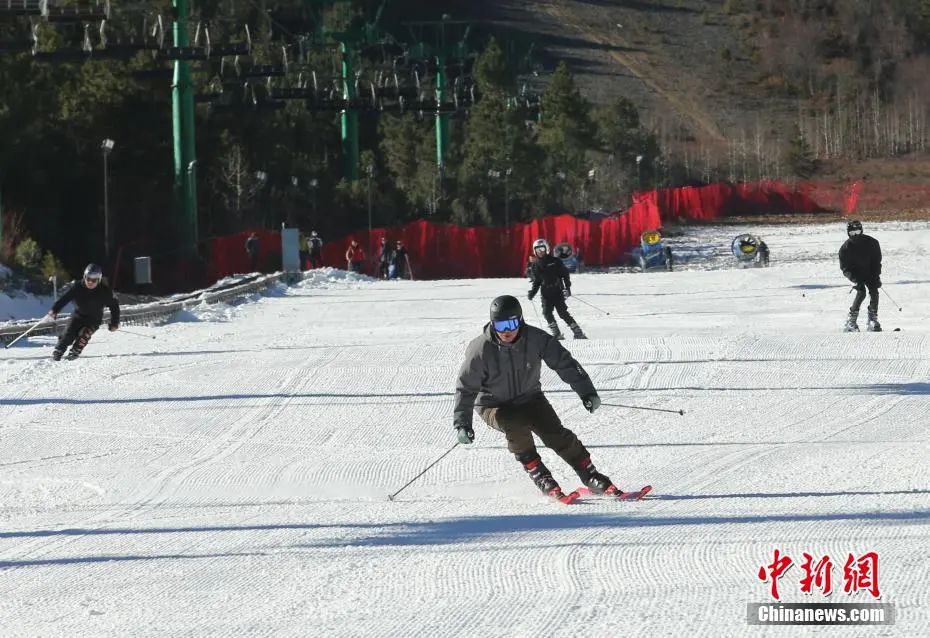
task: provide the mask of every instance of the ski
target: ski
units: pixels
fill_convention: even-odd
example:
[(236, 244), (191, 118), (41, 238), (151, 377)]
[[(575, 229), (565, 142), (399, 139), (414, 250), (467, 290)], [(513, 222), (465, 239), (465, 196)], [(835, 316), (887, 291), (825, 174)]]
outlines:
[(550, 492), (549, 497), (556, 501), (566, 505), (569, 505), (575, 502), (581, 495), (580, 490), (575, 490), (565, 495), (560, 489)]
[(576, 490), (580, 495), (605, 496), (611, 497), (617, 500), (630, 501), (634, 501), (643, 500), (652, 490), (652, 485), (645, 485), (636, 491), (624, 492), (612, 484), (603, 494), (596, 494), (586, 487), (581, 487)]

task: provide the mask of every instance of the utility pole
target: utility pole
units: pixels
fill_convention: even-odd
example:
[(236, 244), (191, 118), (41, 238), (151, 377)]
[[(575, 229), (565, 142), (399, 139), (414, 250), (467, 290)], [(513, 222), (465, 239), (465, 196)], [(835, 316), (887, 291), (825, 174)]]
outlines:
[(373, 164), (369, 164), (366, 168), (367, 178), (367, 189), (368, 211), (368, 234), (369, 254), (371, 255), (373, 250), (371, 238), (372, 234), (372, 201), (371, 184), (374, 171), (374, 167)]
[(505, 197), (505, 227), (509, 227), (510, 223), (509, 206), (509, 177), (512, 171), (511, 167), (507, 167), (504, 173)]
[(109, 156), (115, 145), (113, 139), (104, 139), (101, 144), (101, 148), (103, 156), (104, 198), (104, 245), (106, 258), (109, 264), (111, 247), (109, 221), (110, 217), (109, 213), (108, 160)]
[[(192, 257), (196, 255), (197, 231), (197, 203), (195, 177), (195, 124), (193, 90), (188, 62), (178, 58), (175, 62), (172, 89), (172, 107), (174, 162), (174, 189), (181, 241), (182, 255)], [(188, 0), (171, 0), (174, 10), (173, 41), (174, 47), (189, 47), (189, 36), (186, 21), (189, 13)]]

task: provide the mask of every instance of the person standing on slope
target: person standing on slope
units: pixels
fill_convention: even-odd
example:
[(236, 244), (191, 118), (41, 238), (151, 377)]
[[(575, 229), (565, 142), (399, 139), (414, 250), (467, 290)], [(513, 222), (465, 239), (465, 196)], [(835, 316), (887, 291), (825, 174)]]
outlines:
[(559, 499), (565, 495), (540, 458), (533, 438), (534, 434), (575, 470), (582, 482), (593, 492), (598, 494), (619, 492), (608, 477), (598, 472), (591, 461), (589, 452), (573, 432), (565, 427), (543, 393), (540, 380), (541, 366), (544, 362), (579, 395), (585, 408), (592, 413), (600, 406), (600, 399), (591, 380), (583, 368), (557, 340), (539, 328), (524, 323), (520, 302), (514, 296), (506, 295), (495, 298), (490, 307), (490, 322), (484, 326), (483, 333), (468, 344), (456, 387), (453, 422), (459, 443), (468, 444), (474, 441), (473, 410), (477, 411), (488, 426), (505, 434), (509, 450), (522, 465), (536, 485), (545, 494)]
[(565, 299), (571, 295), (571, 286), (570, 275), (562, 261), (549, 253), (549, 243), (544, 239), (538, 239), (534, 242), (533, 249), (535, 260), (532, 267), (532, 286), (528, 294), (528, 299), (532, 301), (537, 292), (541, 292), (541, 302), (543, 315), (553, 336), (557, 339), (563, 338), (554, 316), (553, 309), (557, 311), (559, 315), (572, 331), (575, 339), (586, 339), (585, 335), (568, 311)]
[(881, 332), (881, 326), (878, 321), (879, 289), (883, 285), (880, 278), (882, 267), (882, 256), (879, 242), (874, 238), (864, 234), (861, 222), (854, 220), (847, 223), (848, 238), (839, 250), (840, 267), (843, 273), (854, 285), (856, 292), (844, 330), (848, 332), (859, 332), (857, 323), (860, 307), (868, 290), (869, 297), (867, 330), (871, 332)]
[(51, 357), (58, 362), (67, 348), (72, 347), (66, 359), (73, 360), (79, 356), (103, 320), (103, 307), (108, 307), (110, 311), (109, 331), (116, 331), (119, 326), (120, 310), (118, 302), (109, 286), (102, 282), (102, 269), (95, 264), (90, 264), (85, 268), (83, 279), (73, 282), (69, 290), (57, 300), (47, 315), (53, 319), (68, 303), (73, 302), (75, 306), (65, 331), (59, 339)]

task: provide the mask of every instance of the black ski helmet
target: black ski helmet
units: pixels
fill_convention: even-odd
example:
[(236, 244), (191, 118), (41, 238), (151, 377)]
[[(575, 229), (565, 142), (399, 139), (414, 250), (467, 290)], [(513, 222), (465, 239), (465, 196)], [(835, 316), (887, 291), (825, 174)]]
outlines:
[(490, 306), (490, 321), (498, 321), (513, 318), (517, 318), (522, 320), (522, 308), (519, 301), (516, 297), (509, 295), (505, 295), (497, 297), (493, 300)]
[(853, 233), (860, 234), (864, 231), (863, 230), (861, 222), (857, 220), (850, 220), (847, 224), (847, 234), (852, 235)]
[(83, 275), (85, 279), (97, 280), (98, 281), (102, 278), (103, 274), (101, 267), (98, 264), (90, 263), (85, 269)]

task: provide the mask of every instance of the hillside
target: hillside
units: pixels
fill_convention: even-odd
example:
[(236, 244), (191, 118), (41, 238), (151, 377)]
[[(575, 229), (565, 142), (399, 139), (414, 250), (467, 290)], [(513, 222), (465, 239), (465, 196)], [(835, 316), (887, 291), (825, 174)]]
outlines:
[[(544, 54), (544, 69), (563, 59), (568, 61), (587, 99), (603, 104), (621, 95), (635, 102), (643, 121), (658, 131), (664, 149), (689, 167), (692, 178), (728, 179), (789, 173), (780, 161), (799, 126), (824, 177), (840, 180), (865, 179), (875, 170), (859, 161), (871, 157), (908, 156), (881, 170), (883, 181), (922, 181), (930, 176), (930, 169), (921, 161), (927, 149), (927, 83), (911, 79), (928, 76), (930, 65), (924, 51), (899, 20), (875, 2), (875, 15), (850, 14), (848, 6), (829, 2), (813, 3), (774, 3), (694, 0), (641, 1), (637, 0), (504, 0), (457, 4), (457, 8), (521, 38), (535, 39)], [(864, 118), (874, 119), (874, 144), (856, 143)], [(823, 6), (823, 14), (792, 10), (790, 5)], [(736, 155), (748, 156), (757, 167), (736, 166)], [(915, 130), (907, 136), (896, 132), (907, 125)], [(861, 111), (857, 122), (846, 112)], [(544, 72), (535, 80), (541, 87), (546, 77)], [(880, 94), (884, 110), (874, 104)]]

